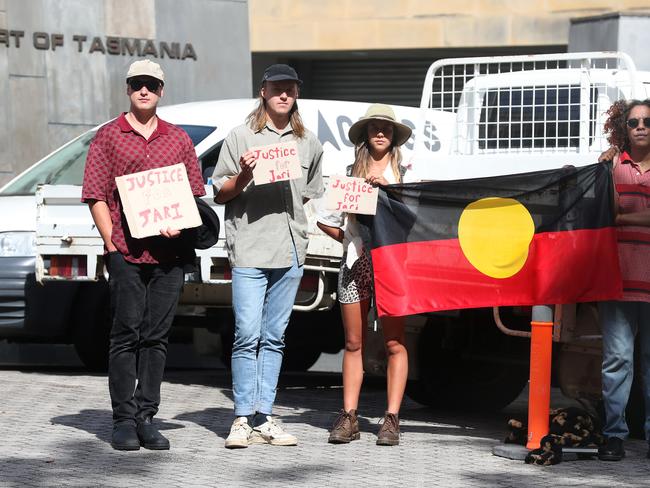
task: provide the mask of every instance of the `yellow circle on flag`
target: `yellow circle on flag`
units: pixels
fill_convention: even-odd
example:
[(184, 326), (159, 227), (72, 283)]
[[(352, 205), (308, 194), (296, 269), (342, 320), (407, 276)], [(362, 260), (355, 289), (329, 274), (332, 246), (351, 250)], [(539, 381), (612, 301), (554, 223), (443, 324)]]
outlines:
[(521, 270), (527, 260), (529, 249), (535, 230), (533, 219), (526, 207), (515, 199), (507, 198), (490, 197), (481, 199), (471, 203), (464, 209), (459, 221), (458, 227), (459, 243), (464, 254), (472, 265), (479, 271), (493, 278), (509, 278)]

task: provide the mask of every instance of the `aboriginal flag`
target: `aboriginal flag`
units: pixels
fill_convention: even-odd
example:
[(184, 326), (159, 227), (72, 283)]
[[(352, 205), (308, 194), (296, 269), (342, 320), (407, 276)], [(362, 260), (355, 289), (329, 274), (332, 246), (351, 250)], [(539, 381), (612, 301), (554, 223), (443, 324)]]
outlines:
[(374, 270), (376, 300), (379, 316), (399, 316), (444, 310), (498, 306), (557, 304), (620, 298), (622, 291), (614, 218), (611, 164), (596, 164), (590, 166), (467, 180), (416, 183), (386, 186), (380, 194), (376, 216), (359, 218), (370, 242)]

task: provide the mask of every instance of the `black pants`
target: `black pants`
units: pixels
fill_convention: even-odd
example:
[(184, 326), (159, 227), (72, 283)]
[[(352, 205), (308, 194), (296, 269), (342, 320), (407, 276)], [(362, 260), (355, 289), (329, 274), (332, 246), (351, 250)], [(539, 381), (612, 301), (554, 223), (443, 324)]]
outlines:
[(127, 262), (119, 252), (109, 253), (108, 262), (112, 323), (109, 353), (109, 388), (112, 404), (114, 425), (125, 423), (135, 423), (157, 414), (160, 401), (160, 389), (165, 366), (169, 333), (183, 283), (183, 270), (181, 266), (172, 265), (135, 264)]

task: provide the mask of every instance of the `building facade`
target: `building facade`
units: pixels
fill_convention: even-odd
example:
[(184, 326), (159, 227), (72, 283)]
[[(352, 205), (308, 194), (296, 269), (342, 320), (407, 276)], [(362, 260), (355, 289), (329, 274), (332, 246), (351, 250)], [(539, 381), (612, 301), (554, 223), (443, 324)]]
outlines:
[(39, 0), (0, 0), (0, 185), (4, 183), (54, 149), (83, 131), (107, 120), (128, 109), (124, 77), (130, 62), (147, 57), (161, 64), (165, 72), (166, 82), (163, 105), (199, 100), (250, 97), (251, 75), (248, 23), (248, 6), (246, 0)]
[(0, 0), (0, 185), (72, 137), (128, 109), (123, 75), (131, 62), (148, 56), (162, 65), (168, 79), (163, 104), (200, 100), (255, 96), (263, 69), (269, 64), (284, 61), (296, 67), (304, 81), (302, 97), (418, 105), (426, 69), (436, 59), (450, 57), (540, 53), (590, 50), (623, 50), (631, 54), (640, 69), (650, 69), (650, 5), (647, 0), (457, 0), (453, 1), (409, 0)]
[[(251, 43), (254, 81), (267, 63), (282, 61), (295, 65), (305, 80), (303, 95), (313, 98), (372, 101), (411, 105), (418, 105), (426, 69), (436, 59), (449, 57), (560, 52), (584, 50), (624, 50), (633, 55), (639, 67), (650, 69), (648, 46), (650, 3), (646, 0), (448, 0), (442, 1), (422, 0), (249, 0)], [(579, 28), (575, 21), (586, 17), (610, 19), (596, 26), (592, 23), (582, 23)], [(622, 17), (642, 18), (646, 27), (639, 29), (634, 22), (622, 23), (617, 20)]]

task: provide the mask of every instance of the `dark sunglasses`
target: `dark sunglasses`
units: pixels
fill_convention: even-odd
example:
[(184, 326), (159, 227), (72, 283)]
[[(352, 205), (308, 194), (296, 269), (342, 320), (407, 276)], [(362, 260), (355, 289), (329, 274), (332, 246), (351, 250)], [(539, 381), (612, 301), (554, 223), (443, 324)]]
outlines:
[(633, 129), (638, 127), (640, 121), (642, 120), (643, 124), (646, 128), (650, 128), (650, 117), (645, 117), (643, 118), (632, 118), (627, 120), (626, 123), (629, 128)]
[(133, 91), (137, 91), (141, 90), (143, 86), (146, 87), (149, 92), (156, 92), (160, 88), (161, 84), (158, 80), (148, 79), (147, 80), (143, 79), (133, 79), (129, 81), (129, 85)]

